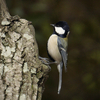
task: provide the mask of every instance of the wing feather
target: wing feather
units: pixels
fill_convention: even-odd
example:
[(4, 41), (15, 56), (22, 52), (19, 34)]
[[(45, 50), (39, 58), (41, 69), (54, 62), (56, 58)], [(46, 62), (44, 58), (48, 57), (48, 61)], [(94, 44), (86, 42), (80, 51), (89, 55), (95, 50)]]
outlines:
[(65, 71), (67, 70), (67, 57), (68, 53), (67, 55), (67, 49), (66, 51), (67, 47), (67, 41), (66, 41), (63, 39), (59, 37), (58, 38), (57, 42), (58, 40), (58, 47), (61, 54), (63, 63), (64, 63)]

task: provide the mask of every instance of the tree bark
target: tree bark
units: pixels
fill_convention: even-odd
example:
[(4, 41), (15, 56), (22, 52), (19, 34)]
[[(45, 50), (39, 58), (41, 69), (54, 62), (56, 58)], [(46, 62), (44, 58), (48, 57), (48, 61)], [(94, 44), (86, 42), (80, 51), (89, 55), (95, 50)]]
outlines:
[(39, 57), (38, 48), (35, 38), (35, 31), (33, 25), (32, 27), (32, 23), (24, 19), (22, 19), (17, 16), (10, 16), (5, 3), (4, 0), (0, 0), (0, 100), (41, 100), (43, 91), (44, 89), (44, 82), (48, 76), (47, 73), (48, 75), (49, 70), (50, 70), (48, 66), (43, 64), (43, 63), (39, 60), (38, 55)]
[[(6, 21), (8, 17), (9, 19), (11, 16), (8, 11), (8, 9), (6, 5), (5, 0), (0, 0), (0, 23), (2, 20)], [(1, 28), (1, 23), (0, 26)], [(2, 22), (2, 24), (3, 24), (3, 23)]]

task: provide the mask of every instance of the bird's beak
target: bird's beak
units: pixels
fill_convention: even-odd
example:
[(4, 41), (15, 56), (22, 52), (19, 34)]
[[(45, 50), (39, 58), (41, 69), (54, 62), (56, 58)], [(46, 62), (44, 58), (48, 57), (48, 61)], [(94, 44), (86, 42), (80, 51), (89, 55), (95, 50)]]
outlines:
[(54, 24), (49, 24), (54, 27), (56, 25)]

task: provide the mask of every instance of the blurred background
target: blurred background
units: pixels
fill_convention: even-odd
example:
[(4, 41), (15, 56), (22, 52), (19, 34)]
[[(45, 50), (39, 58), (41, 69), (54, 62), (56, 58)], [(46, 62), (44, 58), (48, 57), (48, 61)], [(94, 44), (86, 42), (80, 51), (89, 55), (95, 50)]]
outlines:
[(100, 100), (100, 0), (6, 0), (11, 15), (19, 15), (20, 17), (28, 20), (31, 21), (35, 28), (36, 33), (36, 37), (39, 49), (40, 56), (45, 57), (47, 57), (46, 44), (49, 37), (52, 33), (53, 29), (50, 25), (51, 23), (55, 23), (61, 20), (65, 21), (69, 24), (70, 28), (69, 42), (68, 49), (68, 59), (67, 72), (65, 73), (63, 69), (63, 78), (62, 89), (60, 95), (57, 94), (58, 82), (58, 72), (56, 66), (57, 65), (51, 65), (51, 72), (49, 73), (49, 77), (46, 82), (45, 85), (45, 90), (43, 94), (43, 99), (41, 100)]

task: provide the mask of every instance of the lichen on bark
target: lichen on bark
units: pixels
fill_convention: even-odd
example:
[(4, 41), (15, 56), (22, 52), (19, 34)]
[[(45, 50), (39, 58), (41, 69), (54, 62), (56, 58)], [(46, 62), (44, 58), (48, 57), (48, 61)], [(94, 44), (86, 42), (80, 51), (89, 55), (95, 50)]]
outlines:
[(8, 18), (5, 20), (4, 20), (1, 22), (2, 28), (0, 28), (0, 100), (41, 100), (43, 91), (44, 90), (43, 83), (44, 85), (44, 80), (48, 77), (47, 73), (49, 72), (49, 67), (41, 62), (38, 57), (39, 57), (38, 48), (35, 38), (35, 31), (33, 25), (32, 27), (32, 23), (24, 19), (22, 19), (17, 16), (13, 16), (13, 17)]

